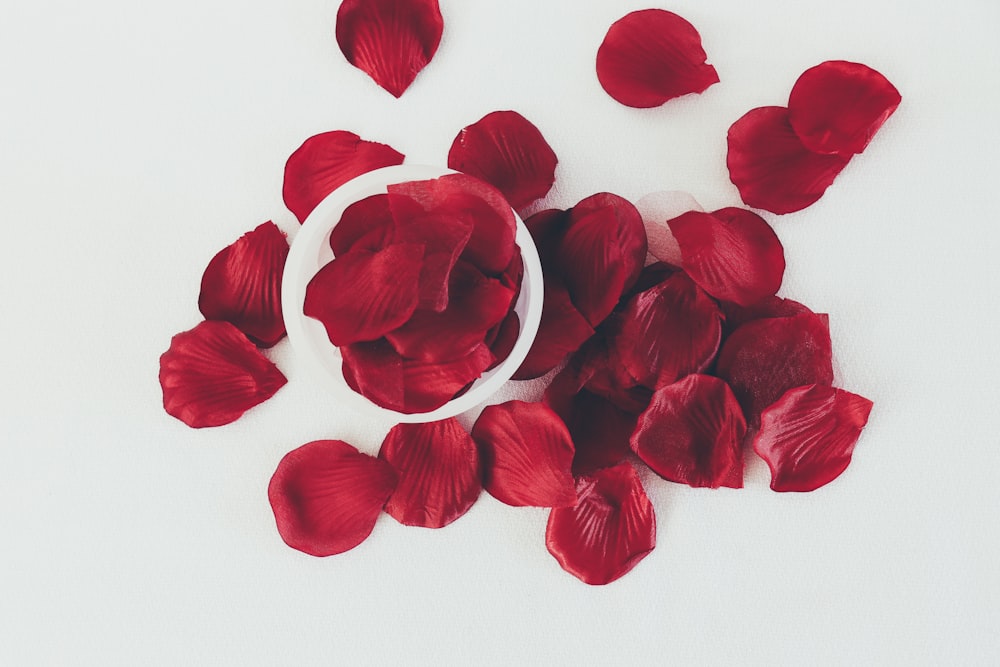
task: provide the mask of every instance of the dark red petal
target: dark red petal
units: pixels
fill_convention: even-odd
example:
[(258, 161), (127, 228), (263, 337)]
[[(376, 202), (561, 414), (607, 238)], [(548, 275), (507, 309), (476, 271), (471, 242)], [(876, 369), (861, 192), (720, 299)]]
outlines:
[(350, 344), (340, 348), (343, 359), (342, 370), (344, 378), (350, 388), (381, 407), (399, 412), (405, 412), (405, 393), (403, 373), (403, 360), (385, 338), (376, 341)]
[(554, 182), (557, 158), (537, 127), (515, 111), (495, 111), (462, 130), (455, 139), (448, 154), (448, 167), (474, 176), (495, 186), (506, 198), (513, 208), (520, 209), (548, 193)]
[(746, 432), (746, 424), (738, 402), (724, 381), (707, 375), (692, 374), (673, 384), (665, 386), (655, 392), (648, 408), (643, 412), (631, 437), (632, 447), (641, 459), (663, 478), (695, 487), (720, 487), (743, 488), (743, 465), (742, 442)]
[(602, 86), (609, 95), (619, 102), (630, 107), (645, 108), (658, 106), (671, 99), (691, 93), (699, 93), (720, 80), (714, 66), (706, 63), (707, 57), (697, 31), (688, 21), (673, 13), (658, 9), (647, 9), (633, 12), (612, 24), (597, 53), (597, 75)]
[(330, 246), (335, 255), (342, 255), (354, 248), (379, 251), (391, 242), (394, 231), (394, 221), (390, 212), (388, 194), (379, 193), (353, 203), (344, 210), (340, 220), (330, 233)]
[(379, 168), (401, 164), (405, 157), (387, 145), (362, 140), (356, 134), (345, 131), (332, 131), (310, 137), (287, 159), (284, 173), (283, 196), (285, 204), (300, 222), (304, 221), (320, 201), (341, 185), (362, 174)]
[(513, 376), (514, 380), (525, 380), (540, 377), (553, 369), (569, 354), (578, 349), (583, 342), (593, 335), (594, 330), (573, 304), (565, 287), (554, 280), (546, 279), (544, 285), (544, 294), (542, 314), (538, 330), (527, 356)]
[(359, 249), (335, 258), (316, 273), (307, 286), (303, 313), (322, 322), (332, 343), (339, 346), (361, 341), (375, 340), (406, 322), (416, 309), (418, 302), (418, 278), (421, 270), (424, 250), (421, 244), (395, 244), (375, 252)]
[(772, 477), (771, 488), (776, 491), (811, 491), (830, 482), (841, 474), (850, 463), (855, 445), (868, 419), (873, 404), (870, 400), (846, 391), (818, 384), (792, 388), (762, 413), (760, 429), (754, 440), (754, 449), (770, 466)]
[(376, 83), (397, 98), (406, 90), (421, 70), (430, 62), (436, 51), (443, 32), (443, 21), (437, 0), (343, 0), (337, 15), (336, 36), (339, 47), (349, 63), (368, 74)]
[(706, 292), (717, 299), (748, 306), (776, 293), (781, 284), (785, 265), (782, 245), (773, 230), (764, 219), (751, 211), (729, 207), (711, 213), (689, 212), (667, 222), (681, 250), (683, 270)]
[(736, 329), (743, 324), (754, 320), (778, 317), (788, 317), (802, 313), (808, 313), (812, 312), (809, 308), (794, 300), (773, 296), (764, 299), (750, 306), (746, 307), (729, 302), (722, 303), (721, 307), (724, 315), (723, 334), (724, 341)]
[(340, 440), (322, 440), (308, 443), (290, 452), (280, 461), (268, 487), (268, 495), (280, 536), (291, 547), (314, 556), (327, 556), (351, 550), (369, 536), (383, 506), (396, 485), (396, 474), (388, 463), (362, 453), (352, 446)]
[(901, 97), (897, 89), (879, 72), (863, 64), (843, 61), (827, 61), (805, 71), (798, 79), (792, 89), (788, 105), (791, 126), (806, 148), (816, 153), (834, 153), (849, 156), (863, 151), (877, 131), (900, 104)]
[(258, 346), (271, 347), (286, 335), (280, 300), (282, 274), (289, 249), (285, 235), (270, 221), (261, 225), (215, 255), (203, 274), (199, 299), (199, 308), (207, 320), (224, 320), (233, 324)]
[(543, 404), (518, 401), (509, 401), (503, 404), (487, 406), (482, 412), (472, 429), (472, 437), (479, 446), (483, 464), (483, 486), (492, 496), (509, 505), (520, 506), (562, 507), (574, 504), (577, 500), (571, 468), (574, 452), (574, 446), (566, 426), (552, 410)]
[(556, 255), (559, 243), (564, 235), (570, 221), (570, 212), (557, 209), (547, 209), (538, 212), (527, 218), (524, 223), (530, 234), (538, 252), (543, 269), (547, 274), (556, 269)]
[(510, 310), (501, 323), (497, 325), (488, 332), (485, 341), (494, 357), (494, 361), (487, 370), (490, 370), (505, 361), (512, 351), (520, 334), (521, 323), (517, 312)]
[(579, 500), (575, 506), (553, 509), (550, 514), (546, 532), (546, 547), (563, 569), (587, 584), (602, 585), (612, 582), (630, 571), (655, 547), (656, 531), (654, 510), (632, 465), (626, 462), (613, 467), (600, 470), (577, 480), (576, 489)]
[(494, 358), (487, 345), (481, 343), (467, 355), (447, 362), (435, 363), (404, 359), (402, 368), (405, 400), (402, 412), (407, 413), (429, 412), (442, 406), (461, 392), (472, 382), (477, 379), (492, 365)]
[(729, 128), (727, 164), (731, 180), (737, 187), (744, 202), (749, 206), (781, 214), (804, 209), (819, 199), (849, 161), (849, 156), (825, 155), (812, 152), (802, 144), (789, 123), (788, 109), (781, 107), (763, 107), (749, 111)]
[(720, 352), (715, 373), (727, 382), (743, 408), (748, 423), (752, 426), (758, 425), (761, 412), (791, 388), (809, 384), (831, 385), (833, 380), (831, 343), (827, 318), (810, 312), (789, 317), (759, 319), (740, 326), (726, 341)]
[(195, 428), (224, 425), (234, 421), (250, 408), (268, 399), (288, 381), (285, 377), (233, 324), (221, 321), (205, 321), (188, 331), (173, 336), (169, 349), (161, 355), (159, 377), (163, 395), (163, 404), (167, 413)]
[(437, 528), (447, 525), (466, 513), (479, 496), (481, 489), (479, 456), (476, 444), (455, 418), (421, 424), (398, 424), (391, 429), (382, 444), (378, 457), (389, 463), (397, 473), (399, 482), (385, 506), (385, 511), (398, 521), (406, 525)]
[(644, 386), (629, 372), (616, 349), (610, 346), (605, 333), (615, 327), (606, 322), (601, 333), (592, 337), (572, 356), (566, 368), (570, 371), (575, 372), (581, 387), (608, 400), (629, 414), (637, 415), (645, 409), (652, 395), (652, 390)]
[(423, 264), (419, 280), (419, 296), (418, 307), (439, 311), (445, 310), (449, 302), (449, 282), (453, 267), (467, 244), (473, 230), (473, 222), (454, 217), (431, 214), (424, 214), (406, 219), (396, 219), (394, 238), (395, 242), (423, 243), (425, 250)]

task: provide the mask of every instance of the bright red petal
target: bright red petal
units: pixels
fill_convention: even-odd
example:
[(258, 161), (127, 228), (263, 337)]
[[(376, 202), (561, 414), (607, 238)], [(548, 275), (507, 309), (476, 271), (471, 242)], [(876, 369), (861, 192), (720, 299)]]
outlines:
[(485, 407), (474, 426), (472, 436), (479, 446), (483, 464), (483, 486), (490, 494), (508, 505), (521, 506), (559, 507), (571, 505), (577, 501), (571, 468), (575, 448), (566, 427), (552, 410), (543, 404), (518, 401), (509, 401), (502, 404)]
[(430, 62), (436, 51), (443, 31), (443, 21), (437, 0), (343, 0), (337, 15), (336, 38), (339, 46), (349, 63), (368, 74), (376, 83), (397, 98), (401, 96), (422, 69)]
[(481, 343), (466, 355), (450, 361), (438, 363), (404, 359), (402, 367), (405, 399), (402, 412), (407, 413), (429, 412), (442, 406), (461, 392), (472, 382), (479, 378), (492, 365), (494, 358), (487, 345)]
[(355, 202), (345, 209), (340, 220), (331, 231), (330, 246), (336, 256), (342, 255), (354, 248), (377, 251), (390, 244), (394, 231), (394, 222), (389, 207), (388, 194), (380, 193)]
[(289, 248), (286, 236), (270, 221), (259, 226), (216, 254), (203, 274), (199, 299), (199, 308), (207, 320), (225, 320), (233, 324), (258, 346), (271, 348), (285, 335), (280, 299), (282, 275)]
[(481, 489), (479, 457), (476, 444), (455, 418), (422, 424), (398, 424), (391, 429), (382, 444), (378, 457), (389, 463), (397, 473), (399, 482), (385, 506), (386, 512), (405, 525), (438, 528), (447, 525), (466, 513), (479, 496)]
[(900, 104), (901, 97), (897, 89), (880, 73), (866, 65), (843, 61), (828, 61), (804, 71), (793, 87), (788, 102), (789, 118), (792, 127), (805, 147), (816, 153), (834, 153), (849, 156), (863, 151), (877, 131)]
[(748, 306), (775, 294), (781, 284), (785, 265), (783, 249), (778, 237), (764, 219), (751, 211), (729, 207), (711, 213), (689, 212), (667, 222), (681, 250), (683, 270), (706, 292), (717, 299)]
[(743, 488), (743, 465), (742, 442), (747, 428), (740, 406), (725, 381), (707, 375), (693, 374), (673, 384), (665, 386), (656, 391), (648, 408), (640, 417), (631, 439), (632, 447), (641, 459), (663, 478), (695, 487), (720, 487)]
[(824, 155), (812, 152), (803, 145), (789, 123), (788, 109), (781, 107), (763, 107), (749, 111), (729, 128), (727, 164), (731, 180), (737, 187), (744, 202), (749, 206), (783, 214), (804, 209), (819, 199), (848, 162), (850, 156)]
[(268, 487), (268, 495), (280, 536), (291, 547), (314, 556), (327, 556), (351, 550), (369, 536), (383, 506), (396, 485), (396, 474), (388, 463), (362, 453), (352, 446), (340, 440), (323, 440), (308, 443), (288, 453), (278, 465)]
[(515, 111), (495, 111), (462, 130), (454, 141), (448, 155), (448, 167), (474, 176), (495, 186), (506, 198), (514, 209), (520, 209), (548, 193), (554, 182), (557, 158), (537, 127)]
[(546, 279), (544, 285), (544, 295), (541, 319), (534, 341), (524, 361), (513, 376), (514, 380), (525, 380), (539, 377), (549, 372), (593, 334), (594, 330), (573, 304), (565, 287), (553, 280)]
[(630, 571), (655, 547), (656, 537), (655, 512), (632, 465), (627, 462), (611, 468), (603, 469), (578, 479), (576, 489), (579, 499), (575, 506), (552, 509), (549, 518), (546, 533), (547, 548), (563, 569), (587, 584), (602, 585), (612, 582)]
[(335, 258), (316, 273), (307, 286), (303, 313), (322, 322), (332, 343), (341, 346), (356, 342), (374, 340), (405, 323), (413, 313), (418, 303), (418, 279), (422, 266), (424, 247), (417, 244), (395, 244), (376, 252), (358, 249)]
[(289, 157), (285, 167), (283, 190), (284, 203), (300, 222), (304, 221), (316, 206), (329, 194), (341, 185), (362, 174), (379, 168), (401, 164), (405, 157), (387, 145), (362, 140), (355, 134), (345, 131), (332, 131), (310, 137)]
[(868, 419), (873, 403), (864, 397), (824, 385), (815, 384), (791, 389), (762, 413), (760, 429), (754, 440), (754, 449), (769, 465), (772, 475), (771, 488), (776, 491), (811, 491), (830, 482), (841, 474), (849, 465), (855, 445)]
[(602, 86), (611, 97), (624, 105), (641, 108), (658, 106), (673, 98), (692, 93), (699, 93), (720, 80), (714, 66), (706, 63), (707, 56), (702, 46), (700, 36), (695, 28), (681, 16), (659, 9), (648, 9), (629, 13), (611, 26), (597, 53), (597, 75)]
[(473, 231), (473, 222), (454, 217), (430, 214), (426, 214), (407, 219), (396, 219), (394, 238), (396, 242), (422, 243), (425, 248), (422, 268), (419, 280), (419, 297), (418, 308), (429, 309), (440, 312), (449, 305), (449, 285), (453, 267), (467, 244)]
[(224, 425), (234, 421), (250, 408), (268, 399), (287, 382), (285, 376), (231, 323), (219, 321), (204, 321), (189, 331), (174, 335), (168, 350), (161, 355), (159, 377), (166, 412), (194, 428)]

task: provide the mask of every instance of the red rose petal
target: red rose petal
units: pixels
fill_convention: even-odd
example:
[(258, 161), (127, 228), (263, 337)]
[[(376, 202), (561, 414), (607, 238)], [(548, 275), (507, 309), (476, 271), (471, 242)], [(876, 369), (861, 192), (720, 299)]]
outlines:
[(316, 273), (307, 286), (303, 313), (322, 322), (332, 343), (339, 346), (361, 341), (375, 340), (406, 322), (416, 309), (418, 302), (418, 279), (422, 266), (424, 247), (417, 244), (395, 244), (376, 252), (358, 249), (335, 258)]
[(752, 427), (758, 423), (761, 412), (792, 388), (808, 384), (831, 385), (833, 380), (832, 351), (828, 323), (824, 316), (811, 313), (804, 313), (790, 317), (759, 319), (740, 326), (723, 344), (716, 367), (716, 374), (727, 382), (743, 408), (748, 422)]
[(587, 584), (602, 585), (612, 582), (630, 571), (655, 547), (656, 531), (654, 510), (632, 465), (627, 462), (611, 468), (603, 469), (578, 479), (576, 489), (580, 501), (574, 506), (553, 509), (550, 514), (546, 531), (546, 546), (563, 569)]
[(505, 361), (512, 351), (520, 334), (521, 323), (517, 312), (510, 310), (503, 320), (488, 332), (484, 340), (494, 357), (494, 361), (486, 370), (491, 370)]
[(299, 221), (303, 222), (317, 205), (329, 194), (341, 185), (362, 174), (379, 168), (401, 164), (405, 157), (387, 145), (362, 140), (356, 134), (345, 131), (332, 131), (310, 137), (288, 158), (284, 173), (283, 198), (286, 205)]
[(280, 536), (290, 547), (314, 556), (327, 556), (351, 550), (369, 536), (383, 506), (396, 485), (396, 474), (388, 463), (362, 453), (352, 446), (340, 440), (322, 440), (308, 443), (290, 452), (280, 461), (268, 487), (268, 495)]
[(579, 386), (610, 401), (629, 414), (637, 415), (645, 409), (652, 394), (652, 390), (644, 386), (629, 372), (616, 349), (610, 346), (606, 336), (607, 331), (616, 327), (606, 324), (601, 328), (605, 330), (588, 340), (573, 356), (565, 368), (577, 375)]
[(543, 308), (538, 329), (527, 356), (513, 376), (514, 380), (525, 380), (540, 377), (553, 369), (569, 354), (579, 348), (581, 344), (594, 334), (594, 330), (573, 304), (565, 287), (552, 280), (546, 280), (544, 284)]
[(207, 320), (224, 320), (233, 324), (258, 346), (272, 348), (285, 334), (280, 297), (282, 275), (289, 248), (286, 236), (270, 221), (261, 225), (215, 255), (202, 276), (199, 309)]
[(336, 256), (345, 254), (354, 248), (376, 251), (380, 250), (391, 242), (395, 228), (389, 205), (388, 194), (380, 193), (355, 202), (345, 209), (340, 220), (333, 229), (330, 236), (330, 246)]
[(479, 456), (476, 444), (455, 418), (422, 424), (398, 424), (391, 429), (382, 444), (378, 457), (389, 463), (398, 474), (398, 484), (385, 506), (385, 511), (404, 525), (437, 528), (447, 525), (466, 513), (479, 496), (481, 489)]
[(577, 500), (571, 470), (574, 447), (567, 428), (555, 413), (545, 405), (520, 401), (509, 401), (502, 404), (489, 406), (484, 409), (474, 425), (472, 436), (480, 448), (483, 465), (483, 486), (492, 496), (509, 505), (521, 506), (560, 507), (574, 504)]
[(285, 376), (231, 323), (220, 321), (205, 321), (188, 331), (173, 336), (169, 349), (161, 355), (159, 377), (166, 412), (190, 426), (196, 428), (224, 425), (234, 421), (250, 408), (268, 399), (287, 382)]
[(345, 380), (351, 389), (365, 397), (381, 407), (399, 412), (405, 412), (405, 392), (403, 372), (403, 360), (387, 340), (380, 339), (376, 341), (350, 344), (340, 348), (343, 360), (342, 371)]
[(866, 65), (843, 61), (827, 61), (805, 71), (798, 79), (792, 89), (788, 104), (790, 124), (806, 148), (817, 153), (834, 153), (849, 156), (863, 151), (877, 131), (900, 104), (901, 97), (897, 89), (880, 73)]
[(538, 212), (525, 219), (524, 223), (530, 234), (538, 252), (543, 269), (548, 274), (556, 269), (556, 262), (555, 258), (558, 246), (568, 226), (571, 212), (557, 209), (547, 209)]
[(631, 439), (632, 447), (641, 459), (663, 478), (695, 487), (720, 487), (743, 488), (743, 465), (742, 442), (746, 432), (746, 425), (740, 406), (725, 381), (706, 375), (692, 374), (673, 384), (662, 387), (654, 393), (649, 407), (642, 413)]
[(850, 463), (855, 445), (867, 421), (873, 404), (870, 400), (843, 390), (818, 384), (792, 388), (762, 413), (760, 429), (754, 440), (754, 450), (768, 463), (772, 475), (771, 488), (776, 491), (811, 491), (830, 482), (841, 474)]
[(746, 307), (729, 302), (722, 303), (721, 307), (724, 315), (723, 338), (725, 339), (736, 329), (743, 324), (754, 320), (778, 317), (788, 317), (802, 313), (811, 313), (811, 309), (796, 301), (775, 296), (771, 296)]
[(783, 214), (804, 209), (819, 199), (849, 161), (849, 156), (825, 155), (812, 152), (803, 145), (789, 123), (788, 109), (781, 107), (763, 107), (749, 111), (729, 128), (727, 164), (731, 180), (737, 187), (744, 202), (749, 206)]
[(658, 106), (674, 98), (691, 93), (699, 93), (720, 80), (714, 66), (706, 63), (707, 56), (702, 46), (700, 35), (690, 23), (678, 15), (659, 9), (647, 9), (633, 12), (612, 24), (597, 53), (597, 75), (602, 86), (609, 95), (619, 102), (630, 107), (645, 108)]
[(515, 111), (495, 111), (462, 130), (454, 141), (448, 155), (448, 167), (476, 177), (493, 185), (502, 193), (513, 208), (520, 209), (548, 193), (554, 182), (557, 158), (537, 127)]
[(408, 219), (396, 219), (394, 241), (399, 242), (422, 243), (425, 248), (423, 263), (419, 280), (419, 295), (418, 308), (429, 309), (440, 312), (448, 306), (450, 275), (455, 264), (468, 242), (473, 230), (473, 222), (452, 217), (431, 214), (418, 216)]
[(397, 98), (401, 96), (422, 69), (430, 62), (438, 47), (443, 30), (443, 21), (437, 0), (343, 0), (337, 15), (336, 30), (337, 43), (348, 62), (365, 72), (381, 87)]
[(781, 284), (785, 265), (783, 249), (778, 237), (764, 219), (751, 211), (730, 207), (709, 213), (689, 212), (667, 222), (681, 250), (683, 270), (706, 292), (717, 299), (748, 306), (776, 293)]

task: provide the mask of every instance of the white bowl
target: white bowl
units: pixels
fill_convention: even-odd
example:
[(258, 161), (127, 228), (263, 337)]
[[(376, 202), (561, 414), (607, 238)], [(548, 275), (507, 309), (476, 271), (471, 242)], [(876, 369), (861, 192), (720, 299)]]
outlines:
[(342, 374), (342, 357), (338, 348), (331, 343), (321, 322), (303, 314), (306, 287), (314, 275), (334, 257), (329, 244), (330, 233), (350, 204), (375, 194), (384, 193), (391, 184), (436, 178), (455, 171), (439, 167), (406, 164), (382, 168), (363, 174), (346, 183), (327, 196), (306, 219), (293, 240), (284, 269), (281, 292), (283, 316), (293, 352), (312, 369), (317, 380), (339, 398), (374, 418), (409, 423), (429, 422), (455, 416), (484, 402), (511, 377), (526, 357), (537, 331), (542, 312), (543, 282), (540, 260), (529, 232), (515, 212), (517, 226), (515, 240), (521, 251), (524, 269), (520, 293), (515, 307), (520, 323), (520, 331), (512, 351), (504, 361), (478, 378), (465, 393), (432, 411), (408, 414), (381, 407), (349, 387)]

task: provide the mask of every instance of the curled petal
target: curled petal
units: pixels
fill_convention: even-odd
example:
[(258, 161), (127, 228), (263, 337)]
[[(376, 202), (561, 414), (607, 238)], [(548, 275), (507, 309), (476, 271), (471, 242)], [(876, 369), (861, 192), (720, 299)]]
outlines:
[(689, 193), (678, 191), (665, 191), (647, 194), (636, 202), (636, 207), (642, 217), (647, 236), (649, 254), (656, 260), (677, 266), (681, 265), (681, 253), (676, 240), (667, 223), (670, 220), (690, 211), (703, 212), (703, 208)]
[(594, 330), (573, 304), (565, 287), (553, 280), (546, 279), (544, 285), (543, 309), (538, 330), (526, 358), (513, 376), (514, 380), (525, 380), (539, 377), (549, 372), (593, 334)]
[(787, 108), (782, 107), (763, 107), (749, 111), (729, 128), (727, 163), (731, 180), (737, 187), (744, 202), (749, 206), (783, 214), (804, 209), (819, 199), (849, 161), (849, 156), (817, 154), (807, 149), (795, 133), (789, 121)]
[(443, 31), (443, 21), (437, 0), (343, 0), (337, 15), (336, 36), (339, 47), (349, 63), (368, 74), (377, 84), (397, 98), (401, 96), (422, 69), (430, 62), (438, 47)]
[(284, 173), (283, 196), (285, 204), (300, 222), (304, 221), (316, 206), (331, 192), (348, 181), (362, 174), (379, 168), (401, 164), (405, 157), (387, 145), (363, 140), (356, 134), (345, 131), (332, 131), (310, 137), (287, 159)]
[(161, 355), (159, 377), (166, 412), (190, 426), (196, 428), (224, 425), (234, 421), (250, 408), (268, 399), (288, 381), (285, 377), (233, 324), (221, 321), (204, 321), (189, 331), (174, 335), (168, 350)]
[(814, 384), (790, 389), (776, 402), (762, 412), (760, 429), (753, 442), (754, 450), (768, 463), (772, 475), (771, 488), (776, 491), (811, 491), (830, 482), (841, 474), (850, 463), (855, 445), (868, 419), (873, 403), (864, 397), (824, 385)]
[(495, 111), (462, 130), (454, 141), (448, 155), (448, 167), (474, 176), (495, 186), (506, 198), (514, 209), (520, 209), (548, 193), (554, 181), (557, 158), (537, 127), (515, 111)]
[(631, 570), (655, 547), (656, 535), (655, 512), (632, 465), (626, 462), (613, 467), (603, 469), (577, 479), (576, 490), (579, 500), (575, 506), (553, 509), (550, 514), (546, 531), (546, 547), (563, 569), (587, 584), (603, 585), (616, 580)]
[(207, 320), (224, 320), (233, 324), (256, 344), (262, 347), (273, 347), (285, 334), (280, 297), (282, 275), (289, 248), (285, 235), (270, 221), (261, 225), (215, 255), (203, 274), (199, 299), (199, 308)]
[(352, 446), (340, 440), (323, 440), (308, 443), (290, 452), (280, 462), (268, 486), (268, 495), (280, 536), (290, 547), (314, 556), (327, 556), (351, 550), (369, 536), (383, 507), (396, 485), (396, 474), (388, 463), (360, 452)]
[(597, 53), (597, 75), (602, 86), (609, 95), (619, 102), (630, 107), (645, 108), (658, 106), (673, 98), (692, 93), (699, 93), (720, 80), (714, 66), (706, 63), (707, 57), (696, 29), (687, 21), (678, 15), (659, 9), (647, 9), (629, 13), (611, 26)]
[(439, 528), (449, 524), (467, 512), (479, 496), (481, 489), (479, 456), (475, 443), (454, 417), (446, 420), (420, 424), (398, 424), (391, 429), (382, 444), (378, 457), (389, 463), (398, 475), (398, 484), (385, 506), (386, 512), (405, 525)]
[(543, 404), (518, 401), (509, 401), (503, 404), (487, 406), (482, 412), (472, 429), (472, 436), (479, 447), (483, 463), (483, 487), (501, 502), (515, 506), (561, 507), (571, 505), (577, 501), (571, 468), (575, 448), (566, 427), (552, 410)]
[(849, 156), (863, 151), (878, 130), (900, 104), (901, 97), (897, 89), (880, 73), (866, 65), (844, 61), (827, 61), (805, 71), (798, 79), (792, 89), (788, 104), (790, 124), (806, 148), (817, 153), (834, 153)]
[(339, 221), (330, 232), (330, 246), (336, 256), (345, 254), (354, 248), (376, 251), (380, 250), (391, 243), (394, 231), (394, 223), (389, 206), (388, 194), (380, 193), (354, 202), (345, 209)]

